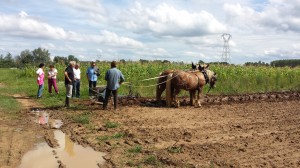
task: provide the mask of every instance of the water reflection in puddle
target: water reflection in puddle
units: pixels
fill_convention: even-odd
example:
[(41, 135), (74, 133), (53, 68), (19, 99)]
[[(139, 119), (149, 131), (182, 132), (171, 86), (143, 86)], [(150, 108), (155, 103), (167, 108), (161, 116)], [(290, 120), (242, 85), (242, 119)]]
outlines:
[[(55, 168), (59, 166), (58, 161), (59, 159), (66, 167), (75, 168), (80, 168), (84, 167), (93, 168), (98, 168), (97, 164), (103, 164), (105, 160), (101, 157), (105, 155), (104, 153), (94, 151), (90, 146), (85, 148), (71, 141), (69, 137), (59, 130), (55, 130), (54, 133), (55, 137), (59, 144), (59, 148), (54, 149), (49, 147), (45, 142), (37, 144), (35, 148), (31, 151), (27, 152), (23, 157), (19, 168)], [(55, 150), (55, 152), (52, 151)]]

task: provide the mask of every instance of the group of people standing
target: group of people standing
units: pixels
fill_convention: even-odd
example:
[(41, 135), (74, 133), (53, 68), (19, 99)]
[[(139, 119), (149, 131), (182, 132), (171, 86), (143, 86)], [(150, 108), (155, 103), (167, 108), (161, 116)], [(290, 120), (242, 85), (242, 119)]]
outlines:
[[(55, 66), (51, 65), (49, 66), (48, 77), (48, 91), (51, 95), (52, 93), (52, 87), (53, 87), (56, 93), (59, 94), (59, 90), (58, 89), (56, 80), (57, 76), (57, 70), (53, 67)], [(39, 65), (39, 69), (36, 71), (37, 77), (37, 82), (39, 87), (38, 89), (37, 98), (41, 98), (42, 96), (43, 91), (44, 87), (44, 81), (45, 75), (44, 71), (45, 65), (46, 64), (42, 63)]]
[[(75, 97), (80, 98), (81, 72), (80, 68), (80, 64), (74, 61), (70, 61), (68, 67), (64, 70), (65, 82), (66, 92), (65, 107), (70, 107), (70, 98)], [(105, 99), (103, 105), (103, 109), (107, 109), (108, 101), (112, 92), (114, 103), (114, 109), (117, 109), (117, 91), (121, 83), (125, 81), (125, 79), (121, 71), (117, 69), (117, 64), (114, 60), (111, 64), (111, 69), (108, 70), (105, 75), (105, 79), (107, 83), (105, 95)], [(97, 83), (98, 76), (100, 76), (100, 71), (96, 66), (95, 62), (91, 62), (91, 66), (87, 69), (86, 74), (89, 86), (89, 96), (93, 96), (93, 92), (92, 88), (96, 87)], [(57, 95), (60, 91), (58, 90), (56, 78), (58, 73), (54, 66), (50, 64), (48, 74), (48, 92), (52, 95), (52, 85)], [(41, 98), (44, 87), (44, 80), (45, 74), (44, 72), (45, 64), (41, 63), (38, 70), (36, 71), (37, 77), (38, 89), (37, 98)]]

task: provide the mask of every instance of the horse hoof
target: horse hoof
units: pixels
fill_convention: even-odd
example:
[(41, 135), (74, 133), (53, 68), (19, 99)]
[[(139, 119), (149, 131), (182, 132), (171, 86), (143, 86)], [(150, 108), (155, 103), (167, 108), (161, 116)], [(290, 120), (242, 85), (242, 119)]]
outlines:
[(201, 104), (197, 104), (193, 107), (198, 108), (202, 107), (201, 106)]

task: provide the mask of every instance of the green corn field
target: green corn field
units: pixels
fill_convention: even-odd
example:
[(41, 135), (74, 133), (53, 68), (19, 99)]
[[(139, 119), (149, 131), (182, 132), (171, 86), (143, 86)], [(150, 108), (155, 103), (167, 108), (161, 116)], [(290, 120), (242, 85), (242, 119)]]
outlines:
[[(300, 67), (292, 68), (286, 67), (280, 68), (260, 66), (251, 66), (217, 65), (211, 65), (209, 69), (217, 73), (217, 78), (216, 89), (211, 90), (210, 94), (242, 94), (246, 93), (269, 92), (273, 91), (300, 90)], [(155, 97), (155, 86), (147, 87), (147, 86), (157, 84), (157, 79), (146, 81), (140, 81), (142, 80), (158, 76), (163, 71), (169, 69), (176, 69), (187, 70), (191, 68), (191, 64), (169, 63), (162, 63), (150, 62), (146, 63), (136, 62), (128, 62), (124, 63), (119, 63), (118, 67), (125, 76), (126, 82), (130, 82), (133, 86), (132, 88), (134, 92), (139, 94), (144, 97)], [(84, 96), (87, 96), (88, 85), (85, 73), (89, 65), (88, 63), (84, 63), (80, 66), (82, 77), (81, 83), (82, 83), (81, 89)], [(100, 69), (101, 75), (98, 80), (98, 85), (105, 85), (104, 77), (106, 70), (110, 68), (110, 63), (106, 62), (98, 62), (96, 66)], [(21, 76), (19, 77), (32, 78), (34, 83), (36, 67), (27, 67), (17, 73)], [(64, 90), (64, 76), (63, 72), (66, 67), (58, 64), (54, 66), (59, 72), (58, 76), (59, 86), (61, 90)], [(126, 85), (122, 85), (120, 89), (120, 95), (127, 95), (129, 91), (129, 87)], [(209, 89), (205, 86), (204, 93)], [(45, 68), (46, 74), (49, 68)], [(187, 94), (183, 91), (181, 91), (183, 95)], [(46, 84), (45, 87), (47, 89)]]

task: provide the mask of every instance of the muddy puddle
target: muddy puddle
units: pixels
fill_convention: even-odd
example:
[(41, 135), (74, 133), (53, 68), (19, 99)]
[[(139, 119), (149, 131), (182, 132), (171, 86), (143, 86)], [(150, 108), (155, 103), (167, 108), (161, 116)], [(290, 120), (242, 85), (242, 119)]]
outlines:
[(97, 168), (106, 161), (102, 158), (105, 154), (101, 152), (94, 151), (91, 147), (83, 147), (71, 141), (69, 137), (65, 135), (62, 131), (58, 130), (54, 131), (55, 138), (59, 144), (59, 148), (53, 148), (49, 147), (47, 143), (43, 142), (36, 145), (34, 149), (26, 153), (23, 157), (19, 168), (57, 168), (61, 163), (68, 168), (80, 168), (84, 167), (93, 168)]

